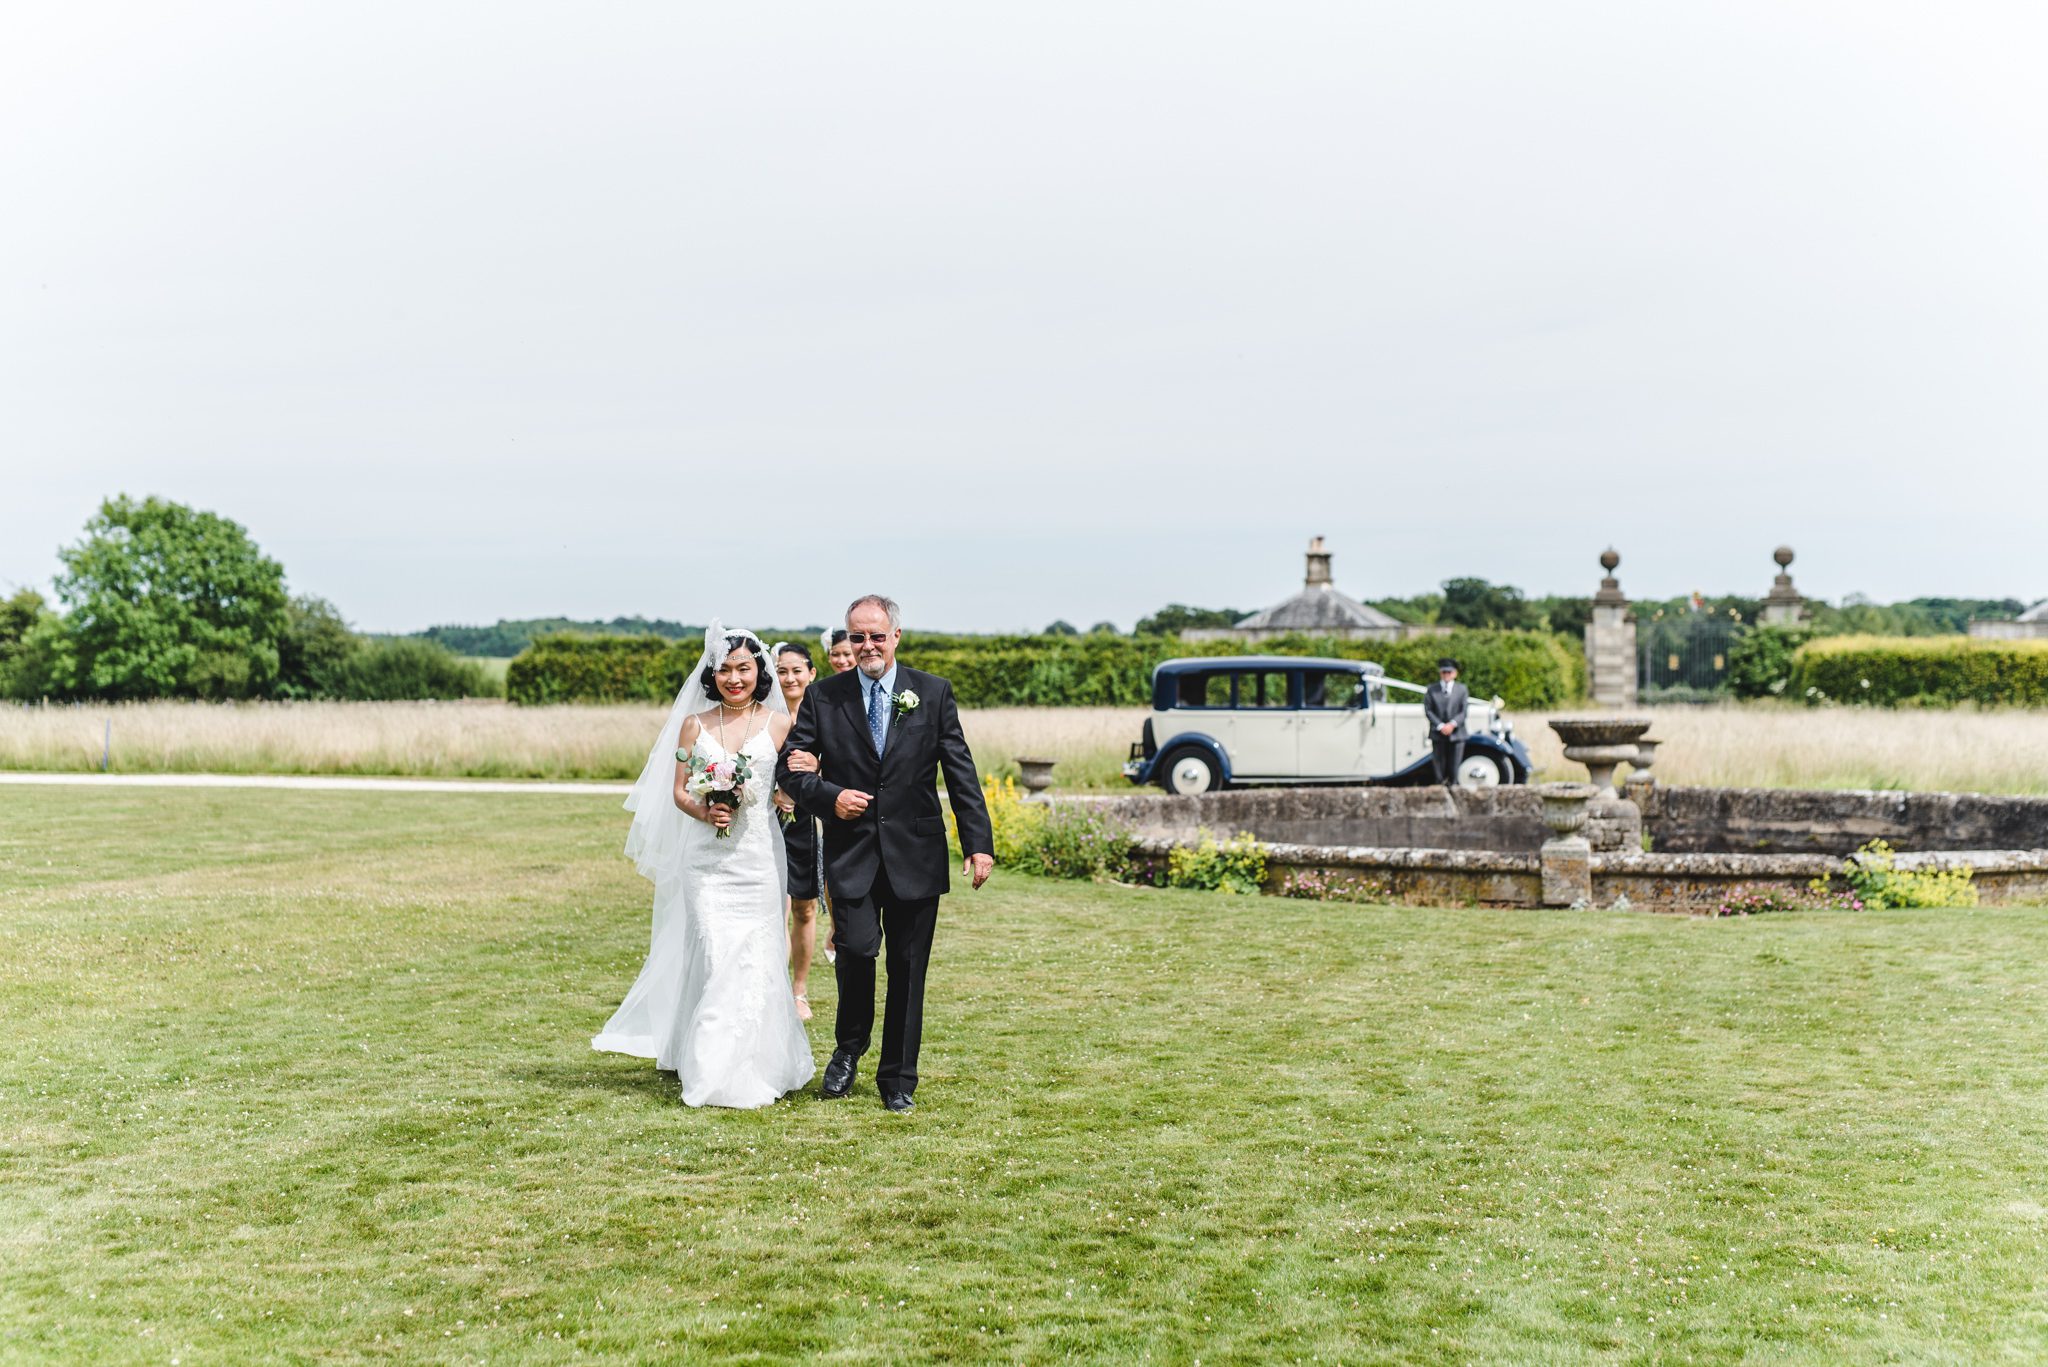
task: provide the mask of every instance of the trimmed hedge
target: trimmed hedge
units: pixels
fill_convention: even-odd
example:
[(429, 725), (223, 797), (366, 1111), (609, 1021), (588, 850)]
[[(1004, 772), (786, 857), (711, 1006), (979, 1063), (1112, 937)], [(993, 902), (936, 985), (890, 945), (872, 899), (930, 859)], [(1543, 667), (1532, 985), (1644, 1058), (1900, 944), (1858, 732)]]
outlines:
[(685, 672), (702, 652), (701, 641), (683, 645), (652, 636), (621, 636), (591, 637), (563, 635), (539, 638), (507, 665), (506, 690), (509, 701), (521, 704), (589, 702), (672, 701)]
[(1794, 653), (1792, 675), (1784, 695), (1814, 703), (1858, 703), (1883, 706), (1953, 706), (1958, 704), (2048, 706), (2048, 640), (1983, 640), (1964, 637), (1898, 637), (1844, 636), (1819, 638), (1803, 645)]
[[(908, 637), (902, 654), (903, 662), (949, 679), (962, 706), (1142, 706), (1149, 703), (1151, 670), (1161, 661), (1174, 657), (1258, 653), (1378, 660), (1394, 678), (1423, 683), (1434, 679), (1436, 658), (1447, 654), (1461, 660), (1463, 678), (1476, 698), (1498, 693), (1513, 707), (1536, 708), (1560, 705), (1586, 696), (1585, 659), (1575, 643), (1549, 632), (1468, 630), (1394, 642), (1340, 641), (1293, 636), (1254, 644), (1226, 641), (1189, 642), (1166, 636)], [(701, 651), (701, 642), (671, 643), (650, 638), (557, 636), (538, 641), (508, 666), (507, 695), (516, 704), (671, 700)]]
[(353, 701), (446, 700), (493, 696), (496, 691), (480, 665), (457, 656), (440, 644), (414, 637), (362, 642), (330, 673), (323, 696)]

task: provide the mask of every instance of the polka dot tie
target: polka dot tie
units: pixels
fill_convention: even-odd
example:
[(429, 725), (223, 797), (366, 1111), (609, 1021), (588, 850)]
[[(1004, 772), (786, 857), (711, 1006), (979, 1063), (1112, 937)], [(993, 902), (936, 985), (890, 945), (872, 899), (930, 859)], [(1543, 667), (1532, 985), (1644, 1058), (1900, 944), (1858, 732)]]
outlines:
[(880, 681), (876, 681), (871, 685), (868, 712), (868, 721), (873, 745), (878, 759), (883, 754), (885, 734), (885, 713), (886, 693)]

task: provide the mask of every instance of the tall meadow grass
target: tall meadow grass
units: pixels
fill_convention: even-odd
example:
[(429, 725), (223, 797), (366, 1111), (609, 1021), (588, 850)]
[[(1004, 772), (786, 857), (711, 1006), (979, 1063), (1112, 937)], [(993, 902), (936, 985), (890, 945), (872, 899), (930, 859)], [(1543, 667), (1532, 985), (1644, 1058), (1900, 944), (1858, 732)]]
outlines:
[(519, 708), (489, 699), (457, 702), (332, 702), (213, 704), (165, 702), (88, 706), (0, 707), (0, 769), (83, 772), (100, 769), (103, 743), (111, 734), (108, 767), (115, 772), (193, 772), (564, 779), (613, 779), (637, 774), (667, 712), (662, 706), (574, 706)]
[[(558, 779), (622, 779), (637, 773), (667, 709), (657, 705), (516, 707), (487, 699), (448, 703), (143, 704), (0, 707), (0, 770), (95, 772), (111, 722), (110, 768), (115, 772), (203, 772)], [(2048, 711), (1814, 709), (1778, 704), (1643, 708), (1663, 742), (1654, 771), (1665, 783), (2048, 793)], [(1014, 777), (1019, 755), (1054, 758), (1058, 786), (1068, 789), (1121, 788), (1121, 765), (1146, 713), (1124, 708), (999, 708), (962, 713), (968, 739), (985, 774)], [(1544, 713), (1516, 713), (1511, 718), (1531, 751), (1538, 780), (1584, 776), (1565, 758)]]

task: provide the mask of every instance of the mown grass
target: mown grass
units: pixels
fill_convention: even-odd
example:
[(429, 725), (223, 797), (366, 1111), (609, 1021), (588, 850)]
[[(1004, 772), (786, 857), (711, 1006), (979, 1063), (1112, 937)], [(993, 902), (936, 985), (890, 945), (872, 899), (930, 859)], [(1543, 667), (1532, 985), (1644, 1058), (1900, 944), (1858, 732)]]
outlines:
[[(645, 889), (618, 854), (620, 812), (591, 798), (0, 789), (0, 1360), (30, 1362), (745, 1360), (1720, 1362), (2037, 1361), (2048, 1349), (2048, 1178), (2041, 1163), (2048, 930), (2039, 909), (1789, 916), (1735, 922), (1625, 915), (1371, 908), (1037, 882), (1009, 875), (943, 911), (918, 1112), (886, 1116), (866, 1077), (849, 1103), (801, 1096), (759, 1113), (690, 1112), (650, 1066), (586, 1048), (646, 949)], [(827, 972), (813, 980), (822, 1024), (833, 1004)]]

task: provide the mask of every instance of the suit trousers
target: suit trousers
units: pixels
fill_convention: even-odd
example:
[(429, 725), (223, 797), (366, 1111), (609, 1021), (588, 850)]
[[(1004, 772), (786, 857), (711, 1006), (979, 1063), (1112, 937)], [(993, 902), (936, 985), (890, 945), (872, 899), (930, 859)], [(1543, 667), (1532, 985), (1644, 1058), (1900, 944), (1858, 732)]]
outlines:
[[(879, 1091), (915, 1093), (926, 976), (940, 898), (896, 899), (883, 870), (864, 897), (838, 899), (832, 910), (838, 947), (835, 973), (839, 995), (835, 1027), (837, 1049), (858, 1059), (871, 1044), (875, 1001), (876, 951), (879, 947), (888, 970), (881, 1047), (875, 1078)], [(879, 946), (860, 933), (870, 926), (879, 926)], [(838, 928), (859, 928), (851, 937)], [(867, 953), (855, 951), (853, 944), (861, 943)]]
[(1435, 774), (1439, 783), (1454, 786), (1458, 780), (1458, 769), (1461, 763), (1465, 742), (1463, 738), (1450, 738), (1433, 731), (1431, 737)]

